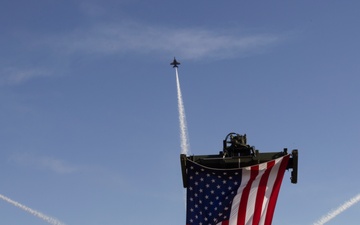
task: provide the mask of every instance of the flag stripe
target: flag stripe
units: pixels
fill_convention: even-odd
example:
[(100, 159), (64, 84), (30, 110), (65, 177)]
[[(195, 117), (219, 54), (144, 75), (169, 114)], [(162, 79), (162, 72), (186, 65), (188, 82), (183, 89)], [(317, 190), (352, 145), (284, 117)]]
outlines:
[(286, 169), (290, 155), (286, 155), (288, 156), (283, 157), (280, 166), (279, 171), (275, 174), (273, 175), (276, 175), (276, 179), (274, 185), (272, 185), (273, 188), (268, 205), (267, 213), (266, 214), (265, 221), (264, 225), (271, 225), (273, 216), (275, 209), (278, 196), (281, 185), (283, 179), (284, 173)]
[(265, 163), (261, 164), (259, 164), (258, 167), (252, 168), (250, 169), (254, 169), (258, 170), (258, 172), (257, 176), (251, 186), (251, 191), (250, 189), (249, 197), (247, 203), (246, 216), (245, 221), (244, 225), (245, 224), (251, 225), (253, 220), (254, 210), (255, 212), (255, 207), (257, 192), (259, 186), (260, 180), (267, 168), (267, 164)]
[[(244, 189), (248, 183), (250, 179), (250, 170), (243, 170), (242, 174), (241, 183), (237, 191), (237, 193), (233, 200), (233, 202), (231, 208), (229, 223), (229, 225), (237, 225), (238, 215), (239, 208), (240, 204), (240, 202), (243, 192)], [(223, 225), (221, 224), (216, 224), (219, 225)]]
[(261, 178), (258, 188), (257, 193), (255, 204), (254, 214), (253, 216), (253, 220), (252, 224), (254, 225), (258, 225), (261, 218), (261, 214), (263, 213), (263, 205), (264, 201), (267, 201), (265, 194), (266, 194), (267, 185), (271, 170), (268, 168), (272, 168), (274, 166), (275, 162), (276, 161), (269, 161), (271, 162), (267, 163), (267, 169), (264, 174)]
[(265, 194), (262, 208), (263, 208), (262, 216), (261, 217), (259, 223), (259, 225), (264, 225), (265, 220), (267, 212), (269, 200), (273, 190), (273, 186), (276, 179), (277, 175), (279, 171), (280, 164), (280, 160), (283, 160), (281, 159), (277, 159), (276, 161), (275, 159), (275, 164), (271, 169), (271, 170), (267, 183), (267, 188)]
[(259, 171), (259, 167), (257, 164), (255, 167), (254, 165), (250, 171), (250, 177), (249, 181), (242, 192), (242, 197), (241, 197), (239, 209), (238, 214), (237, 225), (244, 225), (245, 223), (245, 222), (247, 211), (249, 196), (251, 189), (252, 184), (256, 177), (257, 177)]

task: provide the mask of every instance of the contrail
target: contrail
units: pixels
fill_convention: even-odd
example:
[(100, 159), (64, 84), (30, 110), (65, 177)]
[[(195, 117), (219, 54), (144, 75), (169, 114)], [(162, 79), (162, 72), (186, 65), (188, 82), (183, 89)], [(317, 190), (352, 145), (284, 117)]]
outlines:
[(351, 207), (353, 205), (359, 202), (360, 200), (360, 194), (357, 195), (346, 202), (340, 206), (336, 209), (332, 211), (331, 211), (326, 215), (321, 218), (316, 222), (312, 225), (322, 225), (326, 223), (335, 217), (339, 214)]
[(42, 219), (50, 224), (55, 225), (65, 225), (65, 224), (61, 222), (56, 219), (39, 212), (21, 204), (8, 198), (7, 197), (0, 194), (0, 198), (5, 201), (27, 212), (41, 219)]
[(179, 117), (180, 129), (181, 149), (181, 153), (184, 154), (188, 155), (189, 153), (189, 143), (188, 139), (187, 126), (185, 112), (182, 96), (181, 91), (178, 73), (177, 67), (175, 67), (176, 75), (177, 88), (178, 102)]

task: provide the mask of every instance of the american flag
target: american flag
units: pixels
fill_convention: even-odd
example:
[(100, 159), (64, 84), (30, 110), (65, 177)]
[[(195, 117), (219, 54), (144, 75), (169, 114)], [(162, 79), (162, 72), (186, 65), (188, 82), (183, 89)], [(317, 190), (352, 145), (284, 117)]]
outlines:
[(216, 169), (205, 167), (188, 159), (186, 163), (188, 185), (187, 186), (187, 204), (186, 225), (271, 225), (278, 195), (282, 181), (288, 162), (290, 155), (286, 155), (276, 159), (253, 166), (236, 169)]

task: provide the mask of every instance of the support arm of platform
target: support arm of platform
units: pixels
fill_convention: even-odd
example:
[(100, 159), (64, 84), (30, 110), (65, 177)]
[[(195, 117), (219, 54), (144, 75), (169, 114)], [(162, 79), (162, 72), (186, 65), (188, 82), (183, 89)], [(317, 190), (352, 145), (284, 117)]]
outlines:
[[(255, 156), (251, 156), (223, 157), (220, 155), (199, 155), (187, 156), (184, 154), (180, 154), (180, 159), (182, 175), (184, 189), (187, 187), (187, 175), (186, 166), (187, 160), (191, 160), (204, 166), (212, 168), (221, 169), (225, 169), (242, 168), (266, 162), (288, 154), (285, 148), (283, 152), (273, 152), (261, 153), (257, 152)], [(291, 156), (288, 162), (287, 169), (292, 169), (291, 174), (290, 182), (296, 184), (298, 179), (298, 150), (292, 150)]]

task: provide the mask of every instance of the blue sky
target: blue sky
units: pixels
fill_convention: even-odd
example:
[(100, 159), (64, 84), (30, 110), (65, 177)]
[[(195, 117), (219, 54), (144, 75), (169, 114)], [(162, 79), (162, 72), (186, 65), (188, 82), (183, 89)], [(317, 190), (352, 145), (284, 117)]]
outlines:
[[(183, 225), (185, 221), (184, 190), (182, 184), (179, 159), (180, 149), (175, 73), (169, 64), (175, 55), (180, 62), (179, 73), (187, 120), (191, 152), (195, 154), (216, 154), (222, 148), (222, 141), (229, 132), (246, 133), (249, 142), (262, 152), (299, 149), (299, 184), (290, 184), (290, 172), (285, 175), (273, 221), (274, 225), (297, 225), (312, 224), (325, 214), (359, 193), (358, 169), (360, 126), (359, 116), (360, 56), (359, 3), (355, 1), (287, 1), (265, 2), (221, 1), (114, 1), (82, 0), (64, 1), (43, 0), (35, 1), (3, 0), (0, 4), (1, 49), (0, 54), (0, 194), (54, 217), (69, 225), (83, 224), (100, 225), (131, 224)], [(19, 224), (35, 225), (47, 223), (5, 202), (0, 200), (0, 224)], [(328, 224), (358, 224), (360, 205), (355, 205), (332, 220)]]

